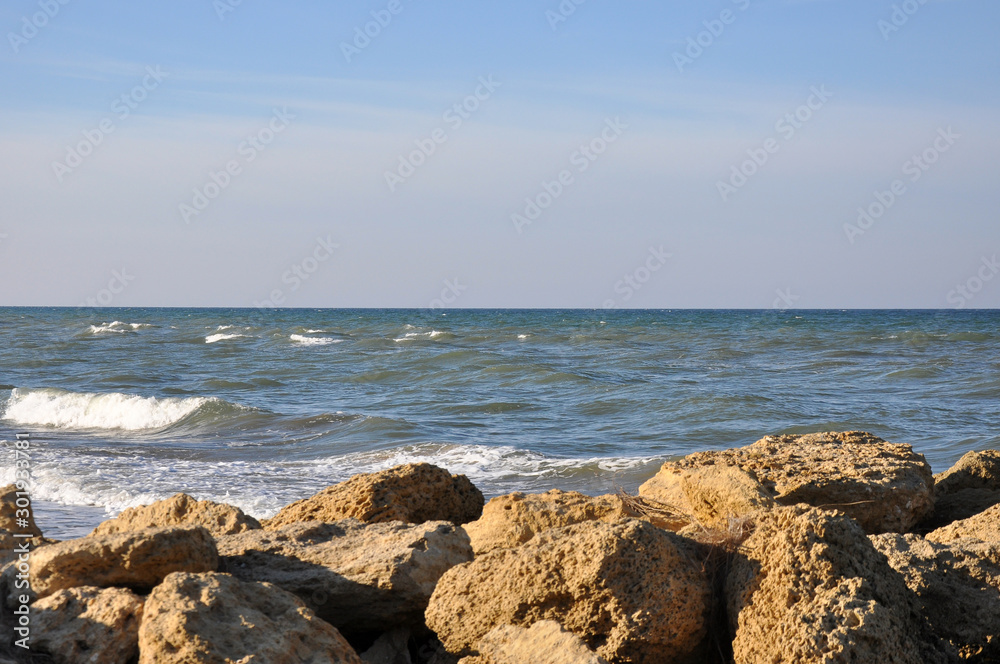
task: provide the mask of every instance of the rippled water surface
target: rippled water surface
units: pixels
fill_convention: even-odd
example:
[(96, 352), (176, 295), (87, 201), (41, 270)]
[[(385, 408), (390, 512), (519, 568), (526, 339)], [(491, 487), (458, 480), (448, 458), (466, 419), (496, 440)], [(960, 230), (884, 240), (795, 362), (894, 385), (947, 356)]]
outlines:
[(255, 516), (268, 516), (285, 504), (352, 475), (411, 461), (429, 461), (468, 475), (489, 495), (514, 490), (575, 489), (594, 494), (638, 485), (668, 456), (747, 444), (766, 434), (861, 429), (914, 446), (940, 472), (969, 449), (1000, 448), (1000, 312), (498, 311), (340, 310), (0, 309), (0, 482), (13, 480), (13, 439), (18, 431), (32, 434), (32, 468), (40, 525), (55, 536), (82, 533), (109, 514), (179, 492), (237, 504)]

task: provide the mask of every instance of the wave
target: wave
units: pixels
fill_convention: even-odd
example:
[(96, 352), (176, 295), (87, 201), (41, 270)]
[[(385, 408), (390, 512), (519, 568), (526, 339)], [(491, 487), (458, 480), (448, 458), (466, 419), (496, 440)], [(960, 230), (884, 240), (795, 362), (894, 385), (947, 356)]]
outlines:
[(109, 323), (105, 323), (100, 325), (89, 325), (89, 331), (91, 334), (114, 333), (124, 333), (152, 327), (152, 324), (140, 323), (127, 323), (120, 321), (114, 321)]
[(205, 337), (205, 343), (209, 344), (221, 341), (239, 338), (246, 338), (248, 335), (233, 333), (228, 334), (224, 333), (217, 333)]
[(326, 345), (340, 343), (344, 340), (327, 337), (310, 337), (298, 334), (293, 334), (289, 336), (291, 341), (304, 345)]
[(435, 339), (447, 334), (446, 332), (432, 330), (428, 332), (409, 332), (400, 337), (394, 339), (395, 342), (404, 342), (411, 341)]
[(77, 393), (56, 389), (27, 389), (15, 388), (9, 397), (2, 419), (21, 425), (43, 426), (61, 429), (84, 430), (104, 429), (109, 430), (136, 431), (161, 429), (179, 422), (217, 399), (201, 397), (177, 398), (159, 398), (117, 393)]

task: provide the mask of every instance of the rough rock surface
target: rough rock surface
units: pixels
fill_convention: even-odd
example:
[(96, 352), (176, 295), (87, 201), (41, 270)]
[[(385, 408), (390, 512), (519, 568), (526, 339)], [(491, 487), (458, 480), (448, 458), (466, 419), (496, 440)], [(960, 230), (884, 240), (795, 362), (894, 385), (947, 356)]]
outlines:
[(432, 521), (449, 521), (459, 525), (475, 520), (481, 515), (484, 502), (483, 494), (463, 475), (451, 475), (447, 470), (426, 463), (404, 465), (374, 473), (356, 475), (344, 482), (327, 488), (311, 497), (288, 505), (272, 518), (263, 522), (265, 529), (274, 529), (294, 523), (310, 521), (334, 522), (348, 518), (354, 518), (367, 523), (398, 521), (417, 524)]
[(147, 506), (131, 508), (124, 511), (115, 518), (101, 524), (93, 531), (93, 535), (104, 535), (128, 532), (154, 527), (183, 526), (203, 526), (214, 536), (228, 535), (261, 528), (259, 522), (236, 507), (210, 501), (198, 501), (185, 493), (179, 493), (169, 498)]
[(498, 625), (529, 626), (541, 620), (556, 620), (610, 662), (663, 663), (687, 661), (696, 655), (705, 635), (711, 588), (691, 542), (643, 521), (627, 520), (616, 523), (588, 522), (546, 531), (518, 547), (496, 549), (446, 573), (437, 586), (426, 613), (427, 626), (434, 630), (450, 653), (473, 656), (478, 642)]
[(176, 573), (170, 575), (148, 597), (139, 634), (140, 664), (249, 664), (258, 662), (270, 664), (361, 664), (361, 660), (335, 628), (318, 618), (294, 596), (270, 584), (243, 582), (229, 575), (216, 573), (198, 574)]
[(472, 559), (473, 554), (468, 537), (462, 529), (447, 522), (430, 522), (417, 525), (398, 523), (365, 524), (350, 518), (334, 524), (315, 522), (293, 524), (278, 530), (253, 531), (219, 538), (218, 544), (224, 570), (244, 580), (267, 581), (296, 594), (322, 618), (343, 631), (356, 632), (372, 631), (381, 632), (393, 627), (422, 623), (423, 612), (438, 581), (449, 568)]
[(963, 659), (981, 662), (1000, 662), (1000, 542), (987, 543), (967, 540), (945, 544), (934, 543), (915, 535), (884, 534), (871, 537), (874, 546), (887, 557), (891, 566), (898, 571), (915, 594), (935, 634), (952, 644)]
[(919, 526), (924, 531), (929, 531), (959, 520), (968, 518), (1000, 503), (1000, 451), (987, 450), (968, 452), (948, 471), (935, 476), (935, 492), (936, 502), (934, 510)]
[(606, 660), (598, 656), (577, 636), (563, 629), (561, 625), (553, 621), (539, 621), (527, 629), (508, 625), (500, 625), (493, 629), (480, 640), (478, 646), (479, 656), (462, 659), (459, 664), (607, 664)]
[(762, 509), (771, 509), (775, 504), (770, 493), (758, 479), (755, 473), (727, 463), (712, 463), (700, 466), (690, 466), (686, 461), (688, 457), (677, 462), (666, 462), (654, 478), (642, 485), (639, 492), (641, 497), (652, 499), (677, 511), (677, 518), (660, 517), (659, 525), (676, 531), (695, 522), (704, 527), (711, 528), (723, 526), (731, 518), (741, 518)]
[(11, 561), (15, 560), (18, 556), (20, 547), (26, 543), (31, 552), (45, 545), (57, 543), (57, 540), (54, 540), (37, 536), (29, 538), (15, 538), (12, 533), (6, 530), (0, 529), (0, 567)]
[[(35, 536), (42, 537), (42, 532), (35, 523), (33, 511), (30, 506), (26, 508), (19, 508), (16, 503), (18, 490), (14, 483), (0, 488), (0, 528), (13, 533), (30, 533)], [(26, 518), (27, 526), (19, 526), (17, 511), (21, 509), (27, 509), (27, 515), (19, 518)]]
[(612, 495), (591, 497), (575, 492), (565, 492), (557, 489), (540, 494), (526, 494), (517, 492), (492, 498), (485, 506), (481, 518), (463, 526), (471, 539), (473, 549), (477, 555), (499, 548), (517, 546), (529, 540), (538, 533), (550, 529), (587, 521), (601, 521), (612, 522), (626, 518), (620, 499)]
[(734, 636), (733, 647), (735, 664), (767, 662), (851, 662), (860, 664), (948, 662), (948, 648), (940, 644), (920, 618), (915, 597), (855, 522), (843, 515), (804, 506), (781, 507), (759, 516), (755, 530), (731, 561), (726, 583), (727, 610)]
[(926, 538), (931, 541), (945, 543), (966, 538), (1000, 543), (1000, 505), (995, 505), (985, 511), (963, 520), (957, 521), (937, 529), (927, 534)]
[[(680, 482), (686, 472), (699, 471), (708, 466), (734, 466), (753, 475), (777, 504), (786, 505), (803, 503), (817, 507), (835, 508), (857, 520), (868, 533), (906, 532), (933, 508), (933, 475), (924, 457), (913, 452), (909, 445), (890, 443), (866, 432), (832, 432), (804, 435), (768, 436), (750, 446), (722, 451), (700, 452), (666, 464), (659, 474), (640, 488), (640, 495), (666, 504), (677, 500)], [(753, 506), (752, 483), (735, 493), (735, 505), (749, 502), (745, 509)], [(717, 513), (725, 513), (711, 505)]]
[(79, 587), (56, 592), (32, 604), (32, 647), (49, 654), (57, 664), (131, 664), (138, 656), (138, 632), (143, 610), (143, 600), (129, 590), (114, 588)]
[(41, 598), (62, 589), (85, 586), (109, 587), (113, 586), (130, 588), (139, 592), (149, 591), (163, 580), (169, 573), (180, 571), (199, 572), (216, 571), (218, 564), (216, 545), (208, 531), (201, 527), (185, 528), (157, 528), (115, 535), (91, 536), (41, 547), (31, 555), (31, 589)]

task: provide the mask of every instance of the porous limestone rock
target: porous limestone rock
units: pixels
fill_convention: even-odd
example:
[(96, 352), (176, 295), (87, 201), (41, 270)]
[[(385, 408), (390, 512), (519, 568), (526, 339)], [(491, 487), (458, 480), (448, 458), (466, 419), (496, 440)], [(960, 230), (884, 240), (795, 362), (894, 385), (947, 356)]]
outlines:
[(172, 527), (150, 529), (113, 535), (93, 535), (42, 547), (31, 555), (31, 588), (40, 598), (60, 590), (84, 586), (111, 587), (125, 587), (141, 592), (147, 592), (157, 585), (170, 573), (179, 571), (198, 572), (216, 571), (218, 564), (218, 557), (215, 543), (208, 531), (201, 527)]
[(93, 535), (104, 535), (135, 531), (152, 527), (185, 526), (203, 526), (214, 536), (227, 535), (261, 528), (259, 522), (236, 507), (210, 501), (198, 501), (185, 493), (178, 493), (168, 499), (156, 502), (151, 505), (126, 509), (115, 518), (102, 523), (93, 531)]
[(288, 505), (272, 518), (263, 522), (264, 528), (274, 529), (297, 522), (318, 521), (330, 523), (353, 517), (367, 523), (398, 521), (417, 524), (432, 521), (449, 521), (458, 525), (475, 520), (481, 515), (484, 502), (483, 494), (463, 475), (452, 475), (446, 470), (427, 463), (403, 465), (374, 473), (356, 475), (344, 482), (327, 488), (311, 497)]
[[(817, 507), (837, 509), (857, 520), (868, 533), (906, 532), (933, 508), (933, 478), (930, 468), (922, 455), (914, 453), (909, 445), (890, 443), (866, 432), (832, 432), (803, 435), (768, 436), (749, 446), (730, 450), (700, 452), (666, 464), (657, 475), (640, 488), (639, 495), (663, 503), (679, 502), (692, 491), (711, 484), (698, 479), (706, 467), (736, 467), (751, 476), (738, 481), (732, 490), (704, 491), (706, 505), (700, 509), (710, 517), (740, 516), (767, 503), (752, 480), (758, 481), (764, 492), (780, 505), (808, 504)], [(720, 470), (718, 486), (724, 487), (728, 471)], [(686, 506), (688, 512), (695, 513), (694, 506)], [(684, 491), (685, 477), (689, 487)]]
[(553, 621), (538, 621), (528, 628), (500, 625), (493, 629), (480, 640), (477, 646), (480, 656), (463, 658), (458, 664), (608, 664), (606, 660), (597, 655), (577, 636), (563, 629), (561, 625)]
[(925, 536), (928, 540), (941, 543), (946, 543), (961, 539), (973, 539), (990, 542), (1000, 542), (1000, 505), (996, 505), (984, 511), (969, 518), (954, 522), (930, 532)]
[(979, 662), (1000, 662), (1000, 542), (955, 541), (945, 544), (932, 542), (916, 535), (883, 534), (870, 537), (876, 549), (886, 556), (890, 564), (905, 580), (907, 585), (917, 596), (922, 612), (927, 618), (934, 633), (952, 645), (963, 660)]
[(706, 634), (711, 588), (693, 543), (646, 522), (631, 519), (615, 523), (586, 522), (542, 532), (518, 547), (496, 549), (452, 569), (441, 578), (426, 612), (427, 626), (434, 630), (450, 653), (475, 656), (477, 644), (498, 625), (525, 627), (542, 620), (556, 621), (609, 661), (654, 664), (697, 661)]
[(550, 529), (587, 521), (602, 521), (613, 522), (626, 517), (621, 500), (612, 495), (591, 497), (575, 492), (567, 492), (555, 489), (541, 494), (528, 494), (517, 492), (496, 497), (487, 503), (480, 518), (463, 526), (471, 539), (473, 549), (477, 555), (487, 552), (496, 548), (517, 546), (529, 540), (538, 533)]
[(139, 633), (140, 664), (249, 664), (257, 662), (272, 664), (362, 664), (360, 658), (335, 628), (319, 618), (293, 595), (270, 584), (243, 582), (227, 574), (213, 573), (197, 574), (173, 573), (148, 596)]
[(131, 591), (119, 588), (101, 588), (85, 586), (58, 591), (34, 603), (31, 607), (32, 632), (31, 647), (51, 655), (56, 664), (131, 664), (138, 656), (138, 633), (144, 601)]
[(734, 662), (740, 664), (767, 662), (850, 662), (861, 664), (948, 662), (953, 653), (932, 634), (919, 614), (916, 598), (882, 555), (878, 553), (857, 523), (841, 514), (804, 506), (779, 507), (758, 517), (755, 530), (730, 561), (724, 588), (733, 637)]
[(640, 486), (639, 494), (641, 498), (651, 499), (674, 512), (676, 517), (667, 512), (658, 517), (657, 524), (673, 530), (679, 530), (693, 524), (706, 528), (723, 527), (730, 519), (745, 517), (757, 511), (773, 507), (775, 501), (754, 473), (734, 465), (712, 463), (700, 466), (689, 466), (683, 458), (677, 462), (666, 462), (655, 477)]
[(419, 625), (430, 597), (442, 575), (454, 566), (472, 559), (473, 554), (468, 537), (462, 529), (449, 522), (429, 522), (415, 525), (397, 522), (365, 524), (354, 518), (334, 523), (309, 522), (292, 524), (276, 530), (251, 531), (217, 539), (223, 570), (243, 580), (270, 582), (297, 595), (321, 617), (345, 632), (382, 632), (397, 626)]
[(948, 471), (935, 476), (935, 508), (919, 526), (923, 532), (939, 528), (953, 522), (971, 517), (995, 505), (1000, 504), (1000, 450), (969, 451)]
[(35, 523), (33, 510), (29, 503), (29, 507), (18, 507), (17, 502), (20, 498), (23, 502), (28, 497), (16, 495), (20, 492), (14, 483), (0, 488), (0, 528), (11, 533), (28, 533), (41, 538), (42, 532)]

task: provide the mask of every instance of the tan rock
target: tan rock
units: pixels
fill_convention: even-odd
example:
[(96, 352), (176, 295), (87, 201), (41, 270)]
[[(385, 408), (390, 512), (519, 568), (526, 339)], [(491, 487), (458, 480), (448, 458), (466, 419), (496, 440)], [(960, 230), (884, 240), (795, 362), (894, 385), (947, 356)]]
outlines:
[(296, 523), (277, 530), (254, 531), (218, 538), (218, 544), (224, 570), (244, 580), (267, 581), (296, 594), (322, 618), (345, 632), (382, 632), (397, 626), (421, 624), (424, 611), (438, 581), (449, 568), (472, 559), (473, 554), (468, 537), (462, 529), (448, 522), (431, 522), (415, 525), (397, 522), (369, 524), (350, 519), (333, 524), (316, 522)]
[(969, 538), (984, 541), (996, 542), (1000, 543), (1000, 505), (996, 505), (986, 510), (969, 518), (955, 522), (935, 530), (925, 535), (928, 540), (941, 543), (946, 543), (961, 539)]
[(140, 664), (249, 664), (258, 662), (269, 664), (361, 664), (361, 660), (335, 628), (320, 619), (294, 596), (270, 584), (243, 582), (227, 574), (212, 573), (200, 574), (174, 573), (167, 577), (148, 597), (139, 634)]
[(703, 466), (687, 467), (684, 459), (678, 462), (666, 462), (655, 477), (640, 486), (639, 495), (676, 510), (677, 518), (664, 517), (667, 521), (657, 524), (675, 531), (695, 523), (705, 528), (715, 528), (725, 525), (730, 519), (744, 517), (763, 509), (771, 509), (775, 501), (754, 473), (733, 465), (711, 463)]
[(928, 532), (958, 521), (966, 519), (985, 511), (994, 506), (1000, 504), (1000, 491), (980, 488), (970, 488), (943, 495), (937, 495), (933, 512), (923, 519), (914, 530), (918, 532)]
[(850, 662), (861, 664), (892, 662), (919, 664), (949, 661), (949, 650), (936, 639), (918, 617), (916, 598), (873, 546), (856, 522), (840, 514), (802, 506), (780, 507), (759, 516), (755, 531), (731, 560), (725, 589), (732, 632), (735, 664), (770, 662)]
[(591, 497), (575, 492), (553, 490), (540, 494), (526, 494), (518, 492), (493, 498), (486, 504), (481, 518), (463, 526), (471, 539), (473, 549), (477, 555), (487, 552), (496, 548), (517, 546), (529, 540), (538, 533), (550, 529), (587, 521), (601, 521), (612, 522), (626, 518), (620, 499), (612, 495)]
[(32, 648), (50, 654), (57, 664), (131, 664), (138, 656), (138, 631), (142, 616), (143, 600), (129, 590), (118, 588), (79, 587), (56, 592), (34, 603), (31, 608), (32, 622)]
[(508, 625), (499, 625), (482, 638), (477, 646), (480, 656), (461, 659), (460, 664), (607, 664), (607, 660), (598, 656), (577, 636), (563, 629), (561, 625), (553, 621), (539, 621), (527, 629)]
[(157, 528), (113, 535), (91, 536), (42, 547), (31, 555), (31, 589), (41, 598), (63, 589), (86, 586), (129, 588), (144, 593), (160, 583), (168, 574), (178, 571), (200, 572), (215, 571), (218, 565), (218, 557), (215, 543), (208, 531), (201, 527), (184, 528)]
[(0, 567), (13, 560), (17, 559), (22, 548), (26, 543), (31, 552), (42, 546), (57, 543), (57, 540), (41, 537), (20, 538), (5, 530), (0, 529)]
[[(0, 528), (11, 533), (29, 533), (35, 536), (42, 537), (42, 532), (35, 523), (33, 509), (30, 504), (30, 498), (17, 495), (21, 493), (13, 483), (0, 488)], [(28, 507), (22, 507), (17, 505), (18, 500), (24, 501), (28, 499)], [(26, 525), (19, 525), (20, 518), (26, 520)]]
[(665, 663), (688, 661), (697, 655), (705, 635), (711, 588), (691, 542), (643, 521), (628, 520), (616, 523), (586, 522), (543, 532), (516, 548), (498, 548), (446, 573), (439, 582), (426, 612), (427, 625), (434, 630), (450, 653), (473, 656), (478, 643), (499, 625), (529, 626), (541, 620), (557, 621), (599, 654), (612, 662)]
[[(735, 510), (738, 516), (767, 502), (763, 494), (757, 492), (753, 480), (759, 481), (765, 493), (782, 505), (804, 504), (838, 509), (858, 521), (868, 533), (907, 531), (930, 511), (933, 505), (931, 470), (922, 455), (914, 453), (909, 445), (889, 443), (871, 434), (862, 432), (834, 432), (794, 436), (768, 436), (750, 446), (730, 450), (700, 452), (666, 464), (659, 474), (640, 488), (639, 495), (669, 504), (692, 491), (703, 491), (706, 503), (701, 509), (707, 518), (717, 518)], [(727, 466), (741, 469), (751, 476), (735, 481), (735, 489), (725, 490)], [(708, 474), (704, 481), (692, 472), (704, 473), (705, 467), (716, 467), (719, 475)], [(687, 492), (681, 481), (689, 476)]]
[(274, 529), (297, 522), (318, 521), (330, 523), (353, 517), (367, 523), (398, 521), (417, 524), (432, 521), (450, 521), (456, 524), (463, 524), (475, 520), (481, 515), (484, 501), (482, 494), (464, 475), (452, 475), (442, 468), (426, 463), (403, 465), (387, 470), (369, 474), (359, 474), (340, 484), (329, 487), (311, 497), (288, 505), (272, 518), (263, 522), (264, 528)]
[(1000, 503), (1000, 450), (969, 451), (948, 471), (935, 476), (935, 493), (936, 503), (933, 511), (920, 525), (922, 532), (930, 531), (956, 521), (968, 518)]
[(360, 654), (361, 660), (366, 664), (412, 664), (408, 644), (411, 633), (408, 628), (397, 628), (380, 635), (366, 651)]
[(114, 519), (102, 523), (93, 531), (93, 535), (104, 535), (128, 532), (154, 527), (183, 526), (203, 526), (214, 536), (227, 535), (261, 528), (259, 522), (236, 507), (210, 501), (198, 501), (186, 494), (179, 493), (168, 499), (156, 502), (151, 505), (126, 509)]
[(982, 662), (1000, 661), (1000, 542), (985, 543), (980, 541), (961, 540), (945, 544), (934, 543), (915, 535), (883, 534), (870, 537), (876, 549), (886, 556), (891, 566), (897, 570), (917, 597), (923, 614), (927, 617), (933, 632), (952, 645), (963, 660)]

